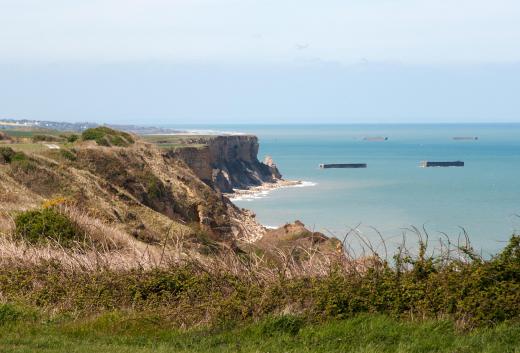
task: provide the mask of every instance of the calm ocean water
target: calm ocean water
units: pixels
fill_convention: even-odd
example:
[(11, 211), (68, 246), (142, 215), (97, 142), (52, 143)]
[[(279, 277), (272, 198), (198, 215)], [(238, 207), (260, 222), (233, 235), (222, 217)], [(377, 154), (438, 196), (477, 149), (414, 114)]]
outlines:
[[(330, 234), (342, 239), (349, 229), (356, 227), (368, 238), (376, 240), (378, 237), (370, 227), (375, 227), (391, 242), (399, 242), (407, 228), (414, 226), (427, 229), (432, 239), (438, 239), (443, 231), (455, 241), (464, 228), (470, 236), (473, 245), (485, 253), (496, 252), (516, 229), (520, 229), (520, 125), (512, 124), (496, 125), (298, 125), (256, 126), (252, 125), (200, 126), (191, 128), (254, 133), (260, 138), (260, 158), (271, 154), (285, 178), (306, 181), (308, 186), (280, 189), (255, 197), (234, 201), (238, 206), (252, 209), (261, 223), (271, 226), (278, 226), (296, 219), (303, 221), (310, 228)], [(419, 162), (423, 160), (463, 160), (466, 164), (465, 168), (419, 168)], [(319, 163), (355, 163), (368, 163), (368, 169), (334, 169), (320, 170)], [(362, 139), (368, 136), (387, 136), (389, 141), (372, 142)], [(454, 136), (478, 136), (478, 141), (453, 141)]]

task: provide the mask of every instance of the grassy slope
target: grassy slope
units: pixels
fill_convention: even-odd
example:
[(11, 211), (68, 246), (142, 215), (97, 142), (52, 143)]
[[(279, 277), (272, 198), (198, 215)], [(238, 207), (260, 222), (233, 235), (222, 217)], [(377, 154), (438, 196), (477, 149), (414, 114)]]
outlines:
[(54, 144), (59, 146), (63, 146), (65, 144), (62, 142), (31, 142), (31, 139), (36, 135), (43, 135), (59, 137), (64, 136), (68, 136), (74, 133), (68, 132), (39, 128), (19, 128), (15, 129), (4, 129), (0, 130), (5, 133), (9, 136), (13, 138), (19, 138), (23, 140), (15, 143), (4, 143), (0, 145), (6, 145), (12, 148), (16, 151), (21, 151), (27, 153), (37, 153), (44, 152), (49, 150), (44, 144)]
[(213, 137), (209, 135), (144, 135), (140, 137), (145, 141), (152, 143), (156, 145), (161, 148), (170, 149), (174, 149), (186, 147), (202, 148), (207, 145), (201, 142), (205, 139)]
[(45, 129), (41, 128), (19, 128), (17, 129), (4, 129), (0, 130), (8, 134), (9, 136), (14, 137), (22, 137), (31, 138), (35, 135), (42, 134), (56, 136), (71, 134), (70, 133), (54, 130)]
[(183, 332), (168, 328), (168, 324), (152, 317), (131, 317), (116, 313), (111, 313), (89, 321), (77, 321), (28, 323), (27, 321), (0, 326), (0, 352), (6, 352), (150, 352), (460, 352), (488, 352), (507, 353), (520, 352), (520, 325), (504, 323), (496, 327), (476, 330), (469, 333), (459, 333), (449, 321), (431, 321), (420, 323), (395, 321), (384, 316), (366, 315), (347, 320), (330, 322), (325, 324), (302, 326), (298, 332), (291, 333), (292, 326), (281, 326), (269, 320), (232, 329), (217, 331), (191, 331)]

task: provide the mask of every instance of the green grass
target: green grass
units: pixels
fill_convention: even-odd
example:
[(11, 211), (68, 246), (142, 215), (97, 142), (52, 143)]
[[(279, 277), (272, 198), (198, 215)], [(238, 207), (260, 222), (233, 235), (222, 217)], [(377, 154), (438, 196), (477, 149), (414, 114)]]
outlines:
[(11, 144), (5, 145), (11, 147), (13, 150), (23, 152), (30, 153), (43, 152), (47, 150), (49, 150), (49, 148), (44, 145), (40, 143), (15, 143)]
[(261, 322), (248, 324), (240, 327), (211, 330), (202, 329), (185, 331), (172, 328), (170, 323), (159, 320), (151, 314), (137, 316), (114, 311), (93, 319), (67, 320), (58, 320), (26, 319), (0, 325), (0, 351), (5, 353), (12, 352), (114, 352), (291, 352), (418, 352), (484, 352), (509, 353), (520, 352), (520, 324), (504, 323), (496, 327), (476, 330), (468, 333), (458, 332), (450, 321), (430, 321), (419, 323), (394, 320), (381, 315), (363, 315), (347, 320), (330, 322), (318, 325), (303, 325), (297, 330), (291, 329), (287, 330), (273, 324), (273, 319), (268, 319)]
[(56, 145), (62, 148), (69, 145), (57, 142), (49, 142), (47, 143), (16, 143), (0, 144), (0, 147), (9, 147), (18, 152), (33, 153), (37, 153), (37, 154), (49, 151), (54, 151), (50, 149), (44, 144), (51, 144)]
[(44, 129), (42, 128), (31, 128), (33, 129), (25, 128), (20, 128), (18, 129), (3, 129), (2, 131), (8, 134), (9, 136), (14, 137), (22, 137), (31, 138), (35, 136), (36, 135), (44, 134), (54, 136), (58, 136), (62, 134), (68, 134), (61, 131)]

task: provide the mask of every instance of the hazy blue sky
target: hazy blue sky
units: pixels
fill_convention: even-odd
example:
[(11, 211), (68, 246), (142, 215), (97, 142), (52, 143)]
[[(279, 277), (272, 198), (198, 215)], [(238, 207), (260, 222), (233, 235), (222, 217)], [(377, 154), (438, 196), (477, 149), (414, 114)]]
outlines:
[(30, 118), (56, 120), (149, 123), (174, 123), (371, 122), (413, 122), (520, 121), (520, 2), (516, 0), (205, 0), (0, 0), (0, 117)]

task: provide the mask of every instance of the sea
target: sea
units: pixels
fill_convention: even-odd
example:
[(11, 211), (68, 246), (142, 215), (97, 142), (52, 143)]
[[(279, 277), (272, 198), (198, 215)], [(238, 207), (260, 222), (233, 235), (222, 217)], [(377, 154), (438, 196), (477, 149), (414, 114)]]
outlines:
[[(468, 238), (475, 250), (485, 256), (495, 253), (504, 247), (509, 237), (520, 230), (520, 124), (430, 124), (412, 125), (391, 124), (385, 125), (236, 125), (172, 126), (196, 131), (251, 133), (258, 136), (260, 143), (259, 160), (268, 155), (272, 157), (286, 180), (303, 180), (302, 185), (278, 189), (238, 198), (232, 201), (238, 206), (254, 211), (259, 222), (269, 227), (277, 227), (296, 220), (303, 222), (308, 228), (342, 240), (363, 238), (381, 250), (383, 238), (388, 247), (395, 247), (404, 242), (414, 244), (420, 235), (434, 245), (449, 242), (453, 244), (464, 244)], [(421, 168), (419, 162), (426, 161), (464, 161), (465, 167)], [(367, 169), (320, 169), (320, 163), (367, 163)], [(457, 140), (453, 137), (475, 137), (479, 139)]]

